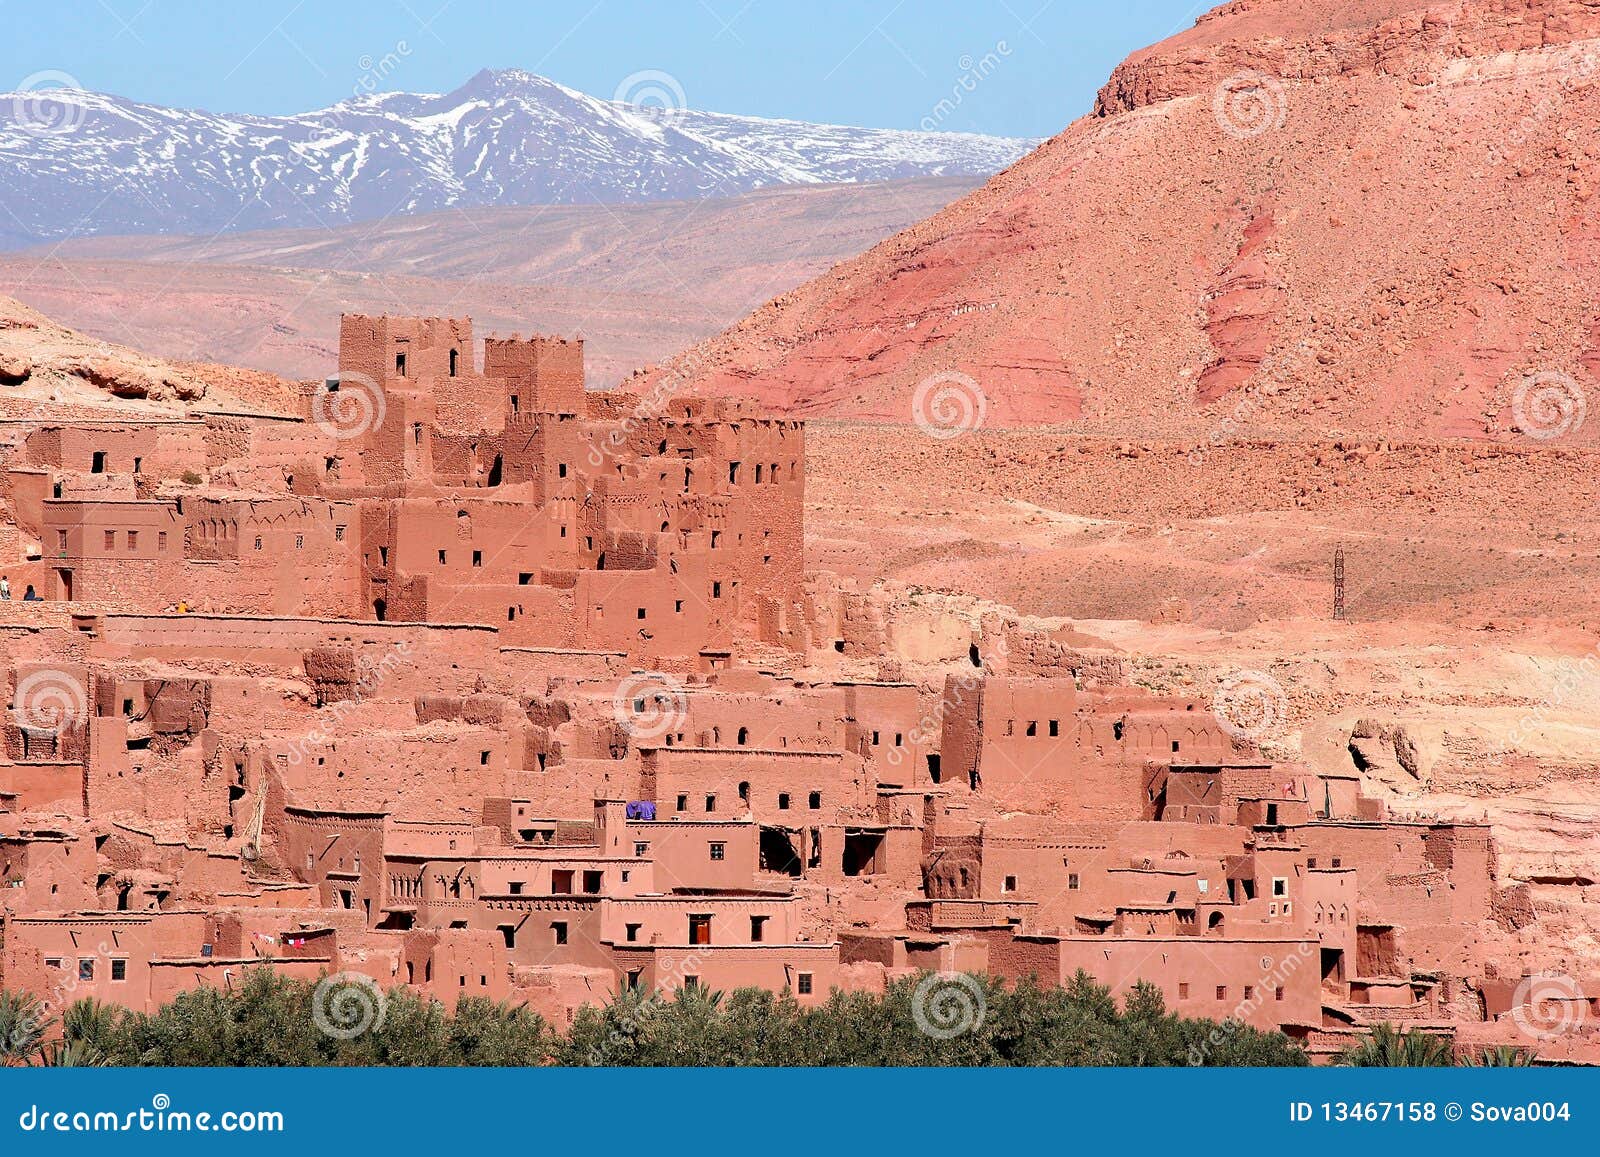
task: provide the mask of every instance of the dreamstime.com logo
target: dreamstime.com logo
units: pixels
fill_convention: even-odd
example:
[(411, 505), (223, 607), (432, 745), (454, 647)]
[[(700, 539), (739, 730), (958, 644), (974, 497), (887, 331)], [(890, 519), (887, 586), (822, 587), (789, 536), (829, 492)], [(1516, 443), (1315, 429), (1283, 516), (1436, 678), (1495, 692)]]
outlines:
[(83, 89), (80, 82), (69, 74), (56, 70), (47, 70), (34, 73), (23, 79), (11, 95), (12, 124), (23, 131), (38, 136), (68, 135), (81, 127), (87, 117), (87, 108), (81, 101), (64, 99), (64, 92)]
[(386, 399), (383, 389), (370, 376), (350, 371), (342, 371), (334, 377), (328, 378), (311, 399), (311, 418), (326, 435), (339, 440), (347, 440), (361, 437), (382, 425), (386, 414)]
[(87, 693), (82, 683), (72, 675), (57, 669), (43, 669), (31, 673), (19, 681), (14, 699), (14, 711), (19, 725), (26, 729), (42, 731), (57, 731), (82, 724), (89, 716)]
[(986, 420), (988, 399), (977, 381), (969, 375), (956, 371), (943, 371), (924, 379), (916, 388), (912, 402), (913, 420), (922, 433), (937, 439), (953, 439), (980, 429)]
[(1512, 416), (1518, 431), (1536, 440), (1553, 440), (1579, 431), (1586, 417), (1586, 393), (1574, 378), (1560, 372), (1549, 371), (1527, 376), (1516, 386), (1511, 403)]
[(1513, 994), (1511, 1016), (1521, 1032), (1535, 1041), (1547, 1041), (1581, 1030), (1587, 1018), (1588, 1006), (1578, 983), (1571, 977), (1556, 973), (1539, 973), (1524, 977)]
[(1258, 670), (1242, 670), (1223, 677), (1213, 696), (1212, 705), (1213, 714), (1224, 731), (1236, 739), (1254, 741), (1269, 737), (1281, 728), (1287, 715), (1288, 701), (1286, 692), (1280, 683), (1270, 675)]
[(283, 1132), (286, 1126), (282, 1111), (226, 1110), (220, 1112), (175, 1110), (171, 1106), (171, 1096), (158, 1092), (151, 1099), (150, 1106), (125, 1111), (56, 1109), (32, 1104), (18, 1115), (18, 1128), (25, 1133), (229, 1132)]
[(1243, 70), (1223, 80), (1214, 91), (1213, 110), (1217, 122), (1224, 132), (1237, 139), (1249, 139), (1283, 127), (1287, 118), (1287, 93), (1280, 79), (1255, 70)]
[(387, 998), (376, 981), (370, 977), (357, 972), (340, 972), (325, 977), (317, 984), (312, 997), (312, 1019), (317, 1029), (329, 1037), (340, 1040), (353, 1040), (370, 1031), (379, 1031), (384, 1025), (387, 1009)]
[(688, 707), (686, 691), (677, 680), (661, 671), (636, 672), (620, 681), (614, 696), (613, 707), (615, 718), (634, 739), (648, 742), (679, 731), (686, 725)]
[(918, 984), (912, 999), (913, 1020), (920, 1031), (934, 1039), (949, 1040), (978, 1029), (985, 1019), (987, 1010), (984, 988), (973, 976), (963, 973), (942, 972), (929, 974)]
[(673, 75), (661, 70), (642, 70), (629, 75), (620, 82), (613, 96), (615, 102), (630, 105), (643, 112), (658, 123), (670, 125), (687, 109), (686, 95), (682, 85)]

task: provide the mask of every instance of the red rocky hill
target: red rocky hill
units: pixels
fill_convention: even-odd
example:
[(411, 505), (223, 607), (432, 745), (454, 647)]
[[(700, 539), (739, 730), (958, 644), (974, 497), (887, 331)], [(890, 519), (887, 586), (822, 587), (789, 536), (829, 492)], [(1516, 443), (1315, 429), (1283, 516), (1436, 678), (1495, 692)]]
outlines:
[(1076, 423), (1086, 428), (1205, 439), (1233, 429), (1259, 436), (1511, 437), (1517, 428), (1581, 443), (1600, 436), (1600, 413), (1581, 423), (1600, 368), (1600, 208), (1593, 199), (1600, 141), (1600, 0), (1476, 0), (1467, 3), (1240, 1), (1209, 12), (1193, 29), (1134, 55), (1113, 73), (1092, 113), (964, 199), (765, 307), (669, 366), (704, 388), (757, 395), (797, 412), (903, 422), (914, 416), (957, 422), (977, 404), (930, 416), (929, 379), (979, 391), (988, 424)]

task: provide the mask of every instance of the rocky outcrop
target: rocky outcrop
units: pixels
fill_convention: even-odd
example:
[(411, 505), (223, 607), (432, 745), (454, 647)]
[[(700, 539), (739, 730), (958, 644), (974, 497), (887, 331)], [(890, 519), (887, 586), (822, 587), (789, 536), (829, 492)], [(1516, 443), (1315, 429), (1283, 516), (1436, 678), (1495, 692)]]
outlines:
[(1209, 100), (1232, 76), (1251, 71), (1284, 81), (1332, 81), (1367, 76), (1394, 77), (1418, 86), (1435, 83), (1444, 69), (1458, 61), (1570, 44), (1600, 34), (1600, 9), (1585, 0), (1471, 0), (1454, 3), (1420, 3), (1415, 0), (1363, 0), (1355, 4), (1308, 0), (1234, 0), (1201, 17), (1194, 29), (1135, 54), (1117, 68), (1097, 97), (1095, 115), (1104, 117), (1184, 97), (1202, 96)]

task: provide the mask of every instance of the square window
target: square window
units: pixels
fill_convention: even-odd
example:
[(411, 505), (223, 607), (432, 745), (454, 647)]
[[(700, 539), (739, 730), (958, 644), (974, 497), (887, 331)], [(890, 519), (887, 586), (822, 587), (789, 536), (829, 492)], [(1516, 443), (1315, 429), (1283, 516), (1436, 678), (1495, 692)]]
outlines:
[(813, 993), (813, 974), (809, 972), (798, 972), (796, 979), (796, 990), (799, 995), (809, 995)]
[(723, 861), (725, 858), (725, 843), (721, 842), (712, 842), (710, 845), (710, 859), (713, 861)]
[(625, 925), (625, 939), (629, 942), (637, 942), (642, 925), (638, 923), (629, 923)]
[(644, 858), (648, 853), (649, 847), (648, 843), (642, 842), (636, 842), (634, 845), (634, 855), (638, 858)]
[(1014, 893), (1017, 889), (1017, 877), (1013, 875), (1008, 875), (1004, 877), (1002, 891), (1006, 893)]
[(1288, 879), (1279, 877), (1280, 878), (1273, 878), (1272, 885), (1272, 894), (1279, 897), (1286, 896)]
[(124, 959), (113, 959), (111, 962), (111, 981), (125, 981), (127, 973), (127, 961)]
[(91, 958), (80, 958), (78, 962), (78, 979), (81, 981), (93, 981), (95, 974), (95, 961)]

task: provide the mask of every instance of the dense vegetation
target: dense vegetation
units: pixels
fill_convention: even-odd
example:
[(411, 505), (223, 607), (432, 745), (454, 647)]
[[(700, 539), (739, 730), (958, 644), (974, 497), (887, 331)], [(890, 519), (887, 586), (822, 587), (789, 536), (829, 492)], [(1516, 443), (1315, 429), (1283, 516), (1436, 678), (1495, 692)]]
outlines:
[(382, 1019), (348, 1040), (321, 1030), (314, 1015), (315, 986), (257, 968), (235, 994), (202, 989), (183, 994), (153, 1014), (130, 1013), (86, 999), (67, 1008), (58, 1027), (40, 1017), (29, 997), (0, 993), (0, 1060), (16, 1064), (237, 1066), (410, 1065), (964, 1065), (1305, 1065), (1305, 1053), (1285, 1036), (1236, 1024), (1183, 1018), (1168, 1012), (1157, 988), (1141, 985), (1119, 1006), (1107, 990), (1082, 973), (1064, 988), (1006, 984), (980, 975), (959, 980), (969, 1000), (948, 1038), (925, 1030), (929, 1018), (915, 978), (895, 982), (884, 995), (836, 992), (821, 1007), (803, 1008), (789, 995), (744, 988), (724, 995), (697, 988), (666, 994), (626, 992), (604, 1007), (583, 1008), (562, 1033), (525, 1008), (463, 996), (453, 1010), (398, 987), (384, 998)]

